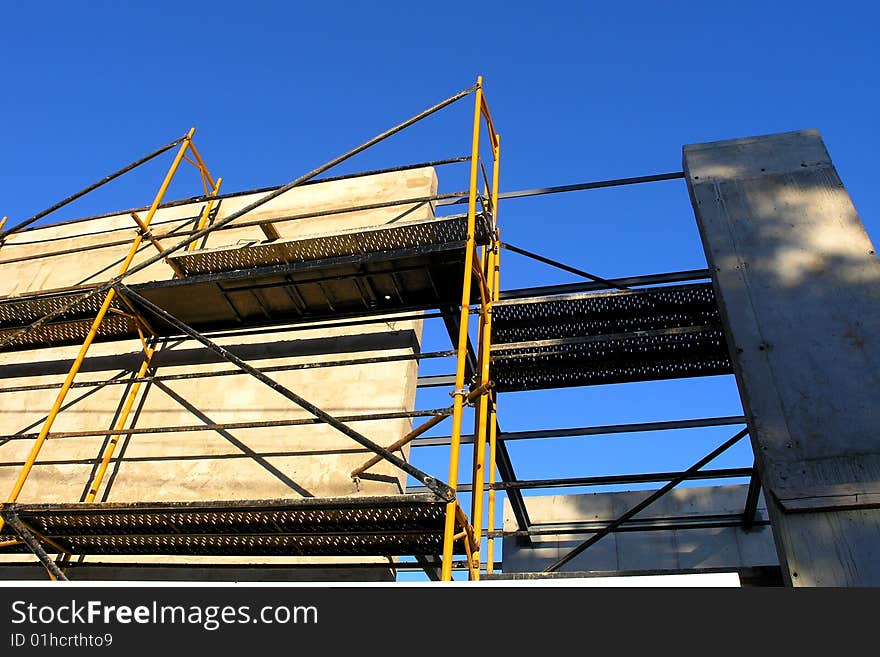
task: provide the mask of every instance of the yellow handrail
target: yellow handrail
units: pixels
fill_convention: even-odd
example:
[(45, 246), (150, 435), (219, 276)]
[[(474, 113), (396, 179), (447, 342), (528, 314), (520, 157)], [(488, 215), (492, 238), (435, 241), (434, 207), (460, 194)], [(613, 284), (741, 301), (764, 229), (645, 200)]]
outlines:
[[(473, 119), (471, 156), (467, 219), (467, 236), (457, 350), (457, 358), (453, 410), (453, 422), (451, 440), (449, 474), (447, 482), (453, 493), (457, 490), (464, 399), (467, 393), (465, 389), (465, 370), (467, 357), (468, 329), (473, 259), (475, 240), (478, 169), (482, 91), (482, 76), (477, 78), (477, 85)], [(441, 575), (441, 580), (452, 581), (452, 563), (457, 500), (453, 500), (446, 505)]]

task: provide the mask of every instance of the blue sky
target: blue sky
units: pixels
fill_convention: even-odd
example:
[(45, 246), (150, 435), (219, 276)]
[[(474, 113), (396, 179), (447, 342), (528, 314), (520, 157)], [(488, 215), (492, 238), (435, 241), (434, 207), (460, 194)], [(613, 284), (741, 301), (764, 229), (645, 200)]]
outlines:
[[(458, 3), (298, 3), (282, 2), (6, 3), (0, 10), (0, 213), (19, 221), (196, 125), (196, 142), (214, 172), (225, 177), (225, 192), (285, 183), (402, 119), (466, 87), (481, 73), (503, 147), (502, 191), (679, 170), (682, 144), (817, 127), (873, 239), (880, 234), (874, 153), (878, 152), (877, 10), (872, 2), (800, 2)], [(500, 208), (505, 240), (606, 277), (702, 267), (705, 263), (683, 181), (508, 202)], [(707, 379), (510, 395), (502, 401), (502, 427), (507, 430), (670, 419), (739, 413), (739, 401), (730, 376)], [(728, 435), (729, 428), (661, 435), (539, 441), (510, 446), (521, 477), (576, 476), (684, 468)], [(466, 101), (344, 166), (343, 172), (463, 155), (468, 151), (470, 105)], [(159, 163), (56, 215), (60, 219), (143, 205), (166, 164)], [(504, 288), (576, 280), (507, 253), (501, 280)], [(464, 190), (467, 172), (461, 165), (440, 171), (441, 191)], [(444, 455), (425, 449), (418, 463), (445, 477)], [(191, 196), (199, 191), (196, 177), (178, 176), (171, 196)], [(751, 465), (746, 444), (712, 466)], [(423, 408), (448, 403), (445, 391), (423, 391), (418, 401)], [(427, 332), (425, 348), (446, 348), (435, 331)]]

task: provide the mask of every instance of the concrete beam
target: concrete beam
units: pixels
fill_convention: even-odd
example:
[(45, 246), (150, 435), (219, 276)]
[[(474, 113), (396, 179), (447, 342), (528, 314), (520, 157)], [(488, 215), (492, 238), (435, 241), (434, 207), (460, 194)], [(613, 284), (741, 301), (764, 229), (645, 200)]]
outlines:
[[(770, 526), (758, 523), (748, 530), (739, 522), (748, 487), (744, 485), (675, 488), (618, 529), (587, 549), (561, 568), (559, 572), (597, 571), (610, 576), (639, 571), (668, 574), (715, 571), (745, 571), (758, 567), (773, 567), (778, 564)], [(654, 491), (627, 491), (623, 492), (527, 497), (526, 502), (531, 521), (532, 543), (524, 546), (516, 537), (516, 522), (509, 505), (505, 501), (504, 518), (503, 573), (540, 573), (541, 577), (556, 574), (544, 573), (544, 569), (650, 495)], [(758, 505), (757, 518), (764, 521), (766, 514), (762, 498)]]
[(877, 425), (877, 394), (880, 379), (880, 265), (873, 246), (816, 130), (684, 146), (684, 170), (721, 311), (785, 577), (791, 585), (857, 586), (880, 585), (880, 444)]

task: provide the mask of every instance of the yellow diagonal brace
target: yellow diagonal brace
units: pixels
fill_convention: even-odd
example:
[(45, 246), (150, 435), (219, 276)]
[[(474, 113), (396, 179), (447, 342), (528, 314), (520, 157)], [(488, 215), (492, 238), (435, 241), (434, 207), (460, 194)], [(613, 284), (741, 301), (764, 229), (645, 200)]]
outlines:
[[(140, 379), (144, 377), (151, 363), (152, 357), (155, 351), (151, 346), (147, 351), (135, 378), (137, 379), (130, 389), (121, 412), (114, 428), (115, 432), (124, 429), (129, 415), (136, 399), (141, 385)], [(110, 439), (105, 448), (100, 465), (91, 482), (85, 502), (92, 503), (96, 499), (99, 489), (122, 434), (117, 433), (111, 435)]]
[[(142, 232), (143, 236), (145, 236), (157, 250), (159, 253), (163, 253), (163, 248), (157, 238), (152, 233), (137, 213), (133, 211), (129, 214), (135, 221)], [(178, 265), (168, 257), (164, 257), (164, 261), (172, 268), (178, 278), (183, 278), (184, 274)]]
[[(79, 370), (105, 316), (110, 308), (116, 293), (114, 289), (110, 289), (107, 294), (70, 369), (50, 411), (7, 498), (7, 502), (15, 502), (18, 498), (42, 448)], [(144, 225), (149, 226), (179, 166), (194, 132), (194, 127), (189, 132), (180, 147), (149, 209)], [(134, 239), (128, 253), (119, 270), (119, 275), (124, 274), (130, 266), (141, 244), (143, 237), (139, 234)], [(0, 530), (6, 522), (0, 517)]]
[[(205, 228), (206, 224), (214, 205), (218, 193), (223, 180), (222, 177), (217, 179), (211, 192), (210, 197), (201, 215), (195, 231), (200, 231)], [(188, 252), (196, 249), (197, 241), (192, 241), (187, 247)]]

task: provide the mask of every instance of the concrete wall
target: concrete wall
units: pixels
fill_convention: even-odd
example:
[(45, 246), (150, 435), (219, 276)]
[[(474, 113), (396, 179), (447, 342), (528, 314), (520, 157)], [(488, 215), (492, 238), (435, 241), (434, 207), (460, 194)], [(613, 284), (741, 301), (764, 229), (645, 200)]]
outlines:
[(767, 498), (787, 582), (799, 586), (880, 586), (880, 442), (877, 429), (880, 371), (880, 260), (817, 130), (802, 131), (684, 146), (684, 170), (707, 259), (710, 267), (758, 467)]
[[(577, 572), (596, 571), (610, 573), (641, 571), (674, 573), (684, 571), (736, 570), (778, 565), (771, 529), (766, 525), (759, 525), (748, 531), (735, 527), (616, 532), (604, 537), (562, 567), (559, 572)], [(636, 505), (653, 491), (626, 492), (528, 497), (524, 499), (534, 529), (549, 531), (567, 529), (599, 529)], [(737, 515), (742, 513), (748, 486), (743, 485), (676, 488), (637, 515), (632, 521), (650, 522), (665, 518), (679, 518), (683, 523), (705, 515)], [(586, 533), (549, 533), (531, 536), (531, 544), (525, 544), (514, 536), (503, 539), (503, 573), (540, 572), (591, 536)], [(517, 531), (517, 524), (506, 499), (504, 509), (504, 532)], [(757, 519), (767, 519), (763, 497), (759, 502)]]
[[(122, 457), (110, 470), (97, 499), (110, 501), (213, 500), (400, 493), (405, 477), (384, 461), (370, 470), (384, 480), (363, 480), (358, 490), (347, 473), (370, 455), (355, 442), (326, 425), (136, 435), (123, 439), (116, 454)], [(34, 229), (10, 237), (0, 250), (0, 295), (9, 296), (102, 281), (114, 275), (135, 234), (133, 219), (124, 214)], [(129, 425), (137, 428), (304, 418), (312, 416), (246, 374), (152, 383), (143, 387)], [(411, 353), (419, 348), (421, 321), (390, 321), (355, 327), (300, 330), (288, 326), (271, 331), (242, 331), (217, 339), (257, 367)], [(272, 377), (336, 416), (413, 410), (418, 369), (415, 360), (273, 373)], [(436, 177), (431, 168), (298, 187), (231, 224), (435, 194)], [(48, 440), (20, 497), (21, 502), (72, 502), (82, 500), (105, 439), (101, 437)], [(0, 353), (0, 387), (61, 382), (78, 348), (74, 346)], [(127, 386), (73, 389), (52, 431), (110, 429)], [(332, 233), (341, 229), (386, 223), (405, 214), (405, 221), (432, 218), (432, 206), (404, 206), (306, 219), (275, 225), (282, 238)], [(37, 433), (57, 393), (53, 390), (0, 394), (0, 435)], [(140, 364), (140, 343), (128, 341), (93, 344), (79, 381), (131, 376)], [(170, 339), (163, 343), (154, 361), (158, 375), (235, 369), (191, 340)], [(16, 437), (0, 444), (0, 495), (6, 496), (33, 441)], [(188, 204), (160, 210), (152, 224), (157, 238), (197, 219), (203, 204)], [(411, 429), (410, 419), (355, 422), (351, 426), (380, 444), (389, 444)], [(257, 226), (211, 233), (203, 246), (210, 248), (266, 239)], [(160, 262), (133, 276), (131, 282), (171, 279), (172, 271)], [(218, 207), (221, 219), (262, 195), (246, 194), (224, 199)], [(153, 255), (155, 250), (145, 243), (135, 263)]]

